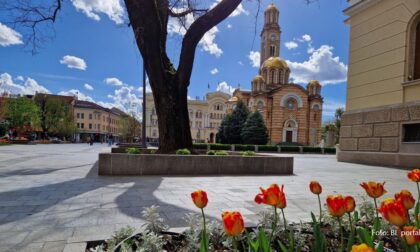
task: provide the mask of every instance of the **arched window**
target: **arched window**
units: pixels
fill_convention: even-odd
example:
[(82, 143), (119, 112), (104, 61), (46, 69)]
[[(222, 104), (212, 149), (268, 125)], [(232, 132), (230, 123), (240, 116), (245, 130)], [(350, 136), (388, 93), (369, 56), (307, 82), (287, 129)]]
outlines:
[(263, 112), (264, 105), (263, 101), (259, 101), (257, 102), (257, 106), (256, 106), (258, 111), (261, 113)]
[(270, 83), (274, 83), (274, 70), (271, 70), (270, 73)]
[(314, 104), (316, 105), (313, 105), (312, 109), (316, 111), (320, 110), (320, 108), (319, 104)]
[(420, 22), (418, 22), (416, 28), (416, 35), (415, 50), (414, 69), (414, 79), (420, 79)]
[(296, 108), (296, 104), (297, 104), (296, 100), (292, 98), (289, 98), (287, 101), (287, 108), (290, 110), (292, 110)]
[(408, 71), (406, 76), (406, 80), (410, 81), (412, 80), (416, 80), (420, 79), (420, 10), (413, 18), (409, 23), (408, 31), (409, 39), (408, 37), (407, 52), (406, 56), (407, 58), (407, 64), (408, 64), (406, 68)]
[(275, 47), (276, 46), (272, 45), (270, 47), (270, 57), (274, 57), (275, 53)]

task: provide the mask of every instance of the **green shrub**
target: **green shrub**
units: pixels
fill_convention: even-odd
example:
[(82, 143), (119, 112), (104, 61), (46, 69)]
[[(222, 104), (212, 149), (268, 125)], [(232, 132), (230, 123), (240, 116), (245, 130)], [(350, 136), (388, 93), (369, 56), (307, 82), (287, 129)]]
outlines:
[(255, 150), (255, 146), (253, 145), (235, 145), (235, 151), (253, 151)]
[(254, 156), (257, 154), (253, 151), (245, 151), (241, 152), (242, 156)]
[(151, 151), (150, 149), (150, 154), (156, 154), (157, 150), (156, 149), (152, 149)]
[(128, 154), (140, 154), (140, 150), (139, 148), (131, 147), (129, 148), (127, 148), (126, 151)]
[(229, 150), (231, 149), (231, 145), (227, 144), (210, 144), (210, 150)]
[(199, 150), (206, 150), (207, 148), (207, 144), (205, 143), (194, 143), (193, 146), (194, 149)]
[(303, 152), (306, 153), (322, 153), (322, 149), (319, 147), (309, 147), (305, 146), (307, 147), (303, 147)]
[(336, 154), (336, 148), (324, 148), (324, 153), (329, 154)]
[(216, 151), (212, 150), (208, 150), (210, 151), (207, 151), (207, 155), (215, 155)]
[(297, 146), (281, 146), (281, 152), (300, 152), (300, 148)]
[(215, 154), (217, 156), (228, 156), (229, 155), (226, 151), (222, 150), (218, 151), (216, 151)]
[(277, 146), (271, 145), (259, 145), (258, 147), (258, 151), (273, 152), (277, 152)]
[(176, 152), (177, 155), (189, 155), (191, 154), (190, 150), (189, 150), (185, 148), (186, 149), (178, 149)]

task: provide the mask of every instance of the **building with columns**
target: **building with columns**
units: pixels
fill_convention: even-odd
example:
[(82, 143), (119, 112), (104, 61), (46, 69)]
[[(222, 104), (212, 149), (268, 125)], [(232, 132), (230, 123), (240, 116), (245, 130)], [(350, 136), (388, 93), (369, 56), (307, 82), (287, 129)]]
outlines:
[(257, 110), (262, 114), (269, 133), (269, 141), (272, 144), (285, 143), (298, 143), (306, 145), (316, 145), (320, 143), (321, 137), (321, 130), (323, 99), (321, 95), (321, 86), (319, 82), (315, 80), (310, 81), (306, 87), (289, 82), (290, 70), (285, 60), (280, 57), (281, 30), (279, 24), (279, 16), (280, 12), (274, 4), (270, 4), (264, 14), (264, 25), (261, 34), (261, 62), (259, 71), (251, 83), (252, 91), (247, 91), (236, 89), (228, 103), (229, 108), (233, 109), (236, 103), (240, 100), (246, 103), (251, 111)]

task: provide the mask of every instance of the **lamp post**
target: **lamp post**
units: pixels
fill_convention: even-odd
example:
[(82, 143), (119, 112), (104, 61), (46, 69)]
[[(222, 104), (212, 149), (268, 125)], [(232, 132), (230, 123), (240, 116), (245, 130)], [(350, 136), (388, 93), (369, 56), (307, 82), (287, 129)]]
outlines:
[(147, 148), (146, 139), (146, 73), (145, 66), (145, 62), (143, 59), (143, 91), (142, 110), (142, 148)]

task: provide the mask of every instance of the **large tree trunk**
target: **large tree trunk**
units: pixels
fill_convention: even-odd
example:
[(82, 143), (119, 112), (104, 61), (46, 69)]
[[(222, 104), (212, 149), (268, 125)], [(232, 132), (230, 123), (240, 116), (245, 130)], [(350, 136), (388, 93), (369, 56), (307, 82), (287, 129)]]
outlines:
[(142, 56), (153, 94), (156, 109), (158, 118), (159, 134), (159, 152), (164, 153), (170, 153), (182, 148), (192, 149), (192, 141), (190, 129), (187, 94), (197, 45), (206, 32), (230, 15), (242, 1), (240, 0), (222, 0), (218, 5), (195, 21), (187, 31), (183, 39), (181, 52), (178, 69), (174, 68), (166, 53), (167, 31), (168, 18), (171, 13), (168, 0), (125, 0), (125, 4), (127, 9), (130, 24), (134, 32), (136, 42)]

